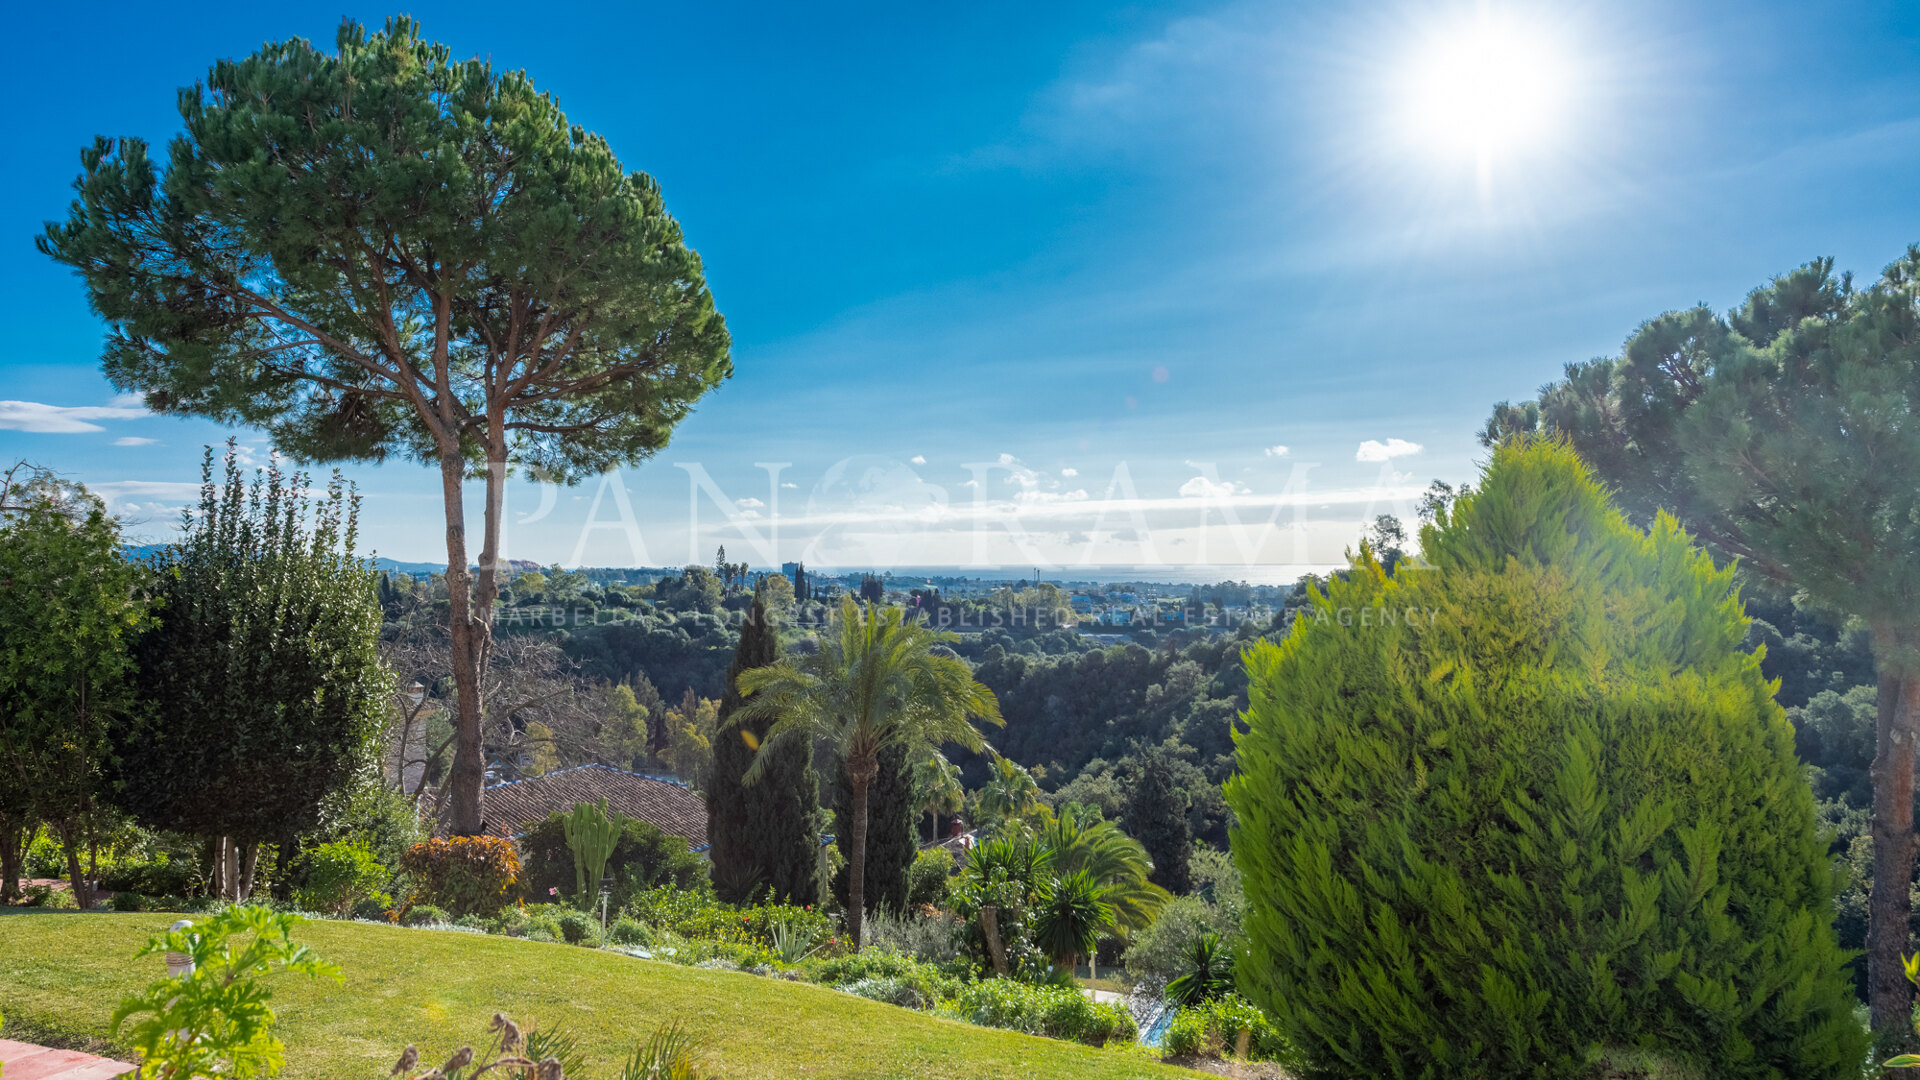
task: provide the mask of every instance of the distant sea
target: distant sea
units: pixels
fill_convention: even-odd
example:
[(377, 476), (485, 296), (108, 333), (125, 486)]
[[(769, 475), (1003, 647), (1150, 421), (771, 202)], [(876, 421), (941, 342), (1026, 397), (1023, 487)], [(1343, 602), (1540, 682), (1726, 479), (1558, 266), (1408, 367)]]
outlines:
[[(909, 566), (894, 567), (848, 566), (821, 566), (808, 564), (808, 574), (824, 580), (865, 573), (890, 574), (894, 583), (961, 579), (991, 582), (1042, 581), (1058, 584), (1106, 585), (1120, 583), (1138, 583), (1182, 586), (1207, 585), (1231, 581), (1250, 585), (1289, 586), (1306, 573), (1323, 574), (1340, 567), (1332, 564), (1179, 564), (1013, 567)], [(445, 563), (402, 562), (382, 557), (375, 560), (377, 569), (416, 574), (444, 572)], [(647, 567), (629, 569), (636, 578), (651, 578), (678, 573), (678, 568)], [(772, 568), (754, 568), (754, 572), (770, 572)], [(617, 568), (586, 568), (603, 571)]]
[(890, 573), (895, 582), (919, 579), (961, 578), (989, 581), (1043, 581), (1058, 584), (1078, 583), (1100, 585), (1130, 582), (1175, 585), (1205, 585), (1231, 581), (1254, 585), (1289, 586), (1307, 573), (1322, 574), (1339, 567), (1333, 565), (1273, 564), (1154, 564), (1150, 565), (1107, 565), (1052, 567), (989, 567), (920, 566), (883, 568), (807, 566), (809, 573), (825, 577), (864, 572)]

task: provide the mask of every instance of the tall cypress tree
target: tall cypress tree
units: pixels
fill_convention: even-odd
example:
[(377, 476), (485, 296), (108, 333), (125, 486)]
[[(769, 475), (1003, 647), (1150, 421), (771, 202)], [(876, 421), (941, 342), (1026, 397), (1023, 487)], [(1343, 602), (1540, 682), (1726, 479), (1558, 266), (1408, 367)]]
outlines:
[(1609, 494), (1566, 446), (1539, 441), (1499, 446), (1480, 486), (1420, 533), (1425, 571), (1388, 573), (1366, 548), (1298, 615), (1283, 643), (1258, 642), (1246, 653), (1251, 696), (1226, 797), (1237, 817), (1230, 844), (1245, 885), (1247, 947), (1235, 969), (1240, 990), (1266, 1009), (1314, 1077), (1534, 1078), (1614, 1074), (1627, 1057), (1650, 1074), (1805, 1080), (1859, 1078), (1868, 1047), (1832, 928), (1834, 872), (1790, 726), (1753, 651), (1734, 582), (1664, 514), (1642, 533), (1609, 504)]
[(1186, 894), (1191, 888), (1190, 861), (1192, 834), (1187, 815), (1189, 797), (1176, 780), (1173, 762), (1167, 749), (1155, 746), (1139, 757), (1123, 818), (1126, 831), (1140, 842), (1153, 861), (1152, 882), (1176, 894)]
[[(883, 747), (878, 754), (879, 771), (868, 788), (868, 820), (864, 906), (868, 912), (883, 910), (897, 912), (904, 910), (908, 887), (908, 872), (918, 851), (914, 824), (917, 816), (906, 745), (894, 744)], [(834, 816), (836, 836), (845, 837), (851, 833), (852, 791), (842, 771), (835, 786)], [(831, 888), (843, 907), (848, 903), (849, 873), (844, 865), (835, 876)]]
[(811, 747), (797, 741), (776, 749), (763, 777), (753, 785), (741, 782), (775, 718), (767, 717), (735, 724), (731, 720), (743, 701), (736, 685), (741, 672), (775, 663), (779, 654), (777, 628), (770, 622), (763, 587), (756, 590), (727, 679), (713, 751), (713, 772), (706, 791), (712, 879), (721, 898), (731, 902), (744, 902), (763, 884), (775, 899), (804, 904), (818, 903), (817, 850), (818, 781), (811, 763)]

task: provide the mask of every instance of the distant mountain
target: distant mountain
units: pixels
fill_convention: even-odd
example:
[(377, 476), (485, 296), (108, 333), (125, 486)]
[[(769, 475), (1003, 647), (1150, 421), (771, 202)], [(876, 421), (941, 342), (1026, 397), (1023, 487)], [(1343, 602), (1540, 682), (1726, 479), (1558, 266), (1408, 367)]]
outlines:
[(372, 561), (376, 570), (388, 572), (410, 574), (443, 574), (446, 570), (446, 563), (418, 562), (404, 562), (384, 557), (377, 557)]

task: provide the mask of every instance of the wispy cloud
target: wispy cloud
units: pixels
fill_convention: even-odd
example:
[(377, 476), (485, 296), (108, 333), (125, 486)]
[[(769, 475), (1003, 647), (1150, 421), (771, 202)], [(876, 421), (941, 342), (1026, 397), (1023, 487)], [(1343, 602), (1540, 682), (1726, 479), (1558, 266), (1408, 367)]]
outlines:
[(1376, 463), (1388, 461), (1394, 458), (1419, 454), (1423, 448), (1420, 444), (1397, 438), (1390, 438), (1384, 442), (1376, 440), (1367, 440), (1360, 443), (1354, 459), (1359, 462)]
[(129, 436), (114, 439), (112, 446), (121, 447), (135, 447), (152, 445), (158, 441), (152, 438)]
[(1290, 448), (1285, 445), (1273, 445), (1263, 449), (1263, 454), (1268, 457), (1283, 457), (1289, 454)]
[(58, 406), (35, 402), (12, 400), (0, 400), (0, 429), (47, 434), (69, 434), (99, 431), (104, 429), (91, 421), (128, 419), (151, 415), (137, 395), (125, 395), (106, 406)]
[(927, 463), (927, 459), (922, 455), (916, 455), (909, 459), (912, 464), (917, 465), (924, 465)]

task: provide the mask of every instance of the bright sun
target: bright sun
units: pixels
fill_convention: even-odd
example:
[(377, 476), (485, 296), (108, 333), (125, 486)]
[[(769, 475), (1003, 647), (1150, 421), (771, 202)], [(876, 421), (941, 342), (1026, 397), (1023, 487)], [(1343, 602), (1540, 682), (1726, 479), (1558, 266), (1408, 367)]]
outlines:
[(1454, 30), (1437, 33), (1415, 51), (1404, 73), (1405, 122), (1413, 139), (1444, 155), (1470, 155), (1484, 176), (1496, 159), (1542, 148), (1556, 134), (1567, 77), (1565, 62), (1546, 36), (1492, 16), (1483, 8), (1475, 20)]

